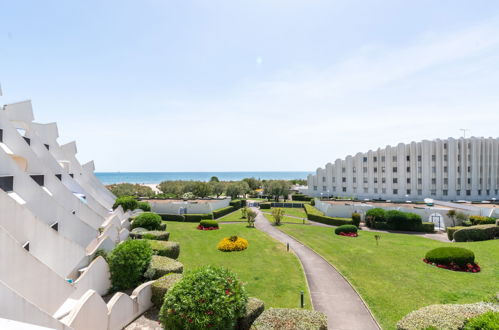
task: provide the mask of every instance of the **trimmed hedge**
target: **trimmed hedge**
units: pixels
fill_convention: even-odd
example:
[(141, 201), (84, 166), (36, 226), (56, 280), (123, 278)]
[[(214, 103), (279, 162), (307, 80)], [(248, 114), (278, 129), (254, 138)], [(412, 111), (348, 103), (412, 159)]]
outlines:
[(450, 265), (452, 262), (462, 267), (466, 266), (468, 264), (474, 264), (475, 256), (473, 252), (467, 249), (459, 247), (441, 247), (430, 250), (426, 253), (425, 257), (429, 262), (438, 264), (443, 265)]
[(293, 329), (327, 330), (327, 318), (323, 313), (316, 311), (301, 309), (271, 308), (266, 310), (256, 319), (251, 328), (255, 330), (270, 330)]
[(202, 220), (211, 220), (213, 219), (213, 215), (211, 214), (185, 214), (184, 216), (185, 222), (199, 222)]
[(124, 211), (130, 210), (134, 211), (137, 207), (137, 201), (134, 197), (130, 196), (124, 196), (116, 199), (112, 209), (115, 209), (121, 205)]
[(147, 241), (150, 245), (152, 249), (154, 254), (157, 255), (167, 257), (174, 259), (177, 259), (179, 255), (180, 251), (180, 247), (179, 243), (175, 242), (171, 242), (158, 240), (147, 240)]
[(137, 207), (138, 209), (142, 209), (143, 211), (147, 212), (151, 211), (151, 207), (149, 203), (148, 202), (144, 202), (141, 201), (137, 202)]
[(499, 309), (496, 304), (479, 302), (481, 303), (467, 304), (450, 304), (432, 305), (421, 308), (408, 314), (397, 323), (397, 330), (403, 330), (426, 329), (462, 329), (467, 319), (469, 319), (490, 311), (496, 311)]
[(330, 225), (338, 226), (345, 225), (349, 225), (353, 224), (353, 220), (346, 218), (335, 218), (326, 216), (321, 212), (317, 209), (311, 205), (305, 204), (304, 207), (307, 217), (308, 220), (314, 221)]
[(173, 214), (160, 214), (162, 220), (167, 221), (178, 221), (182, 222), (185, 220), (183, 215)]
[(386, 223), (396, 230), (407, 230), (414, 231), (420, 228), (422, 224), (421, 216), (413, 213), (409, 213), (396, 210), (390, 210), (386, 212)]
[(161, 216), (155, 213), (151, 212), (144, 212), (135, 217), (131, 225), (132, 230), (133, 229), (139, 227), (144, 228), (150, 230), (156, 230), (160, 229), (161, 225)]
[(463, 228), (456, 231), (453, 236), (454, 240), (457, 242), (478, 241), (481, 241), (493, 239), (497, 236), (499, 236), (499, 226), (493, 225), (480, 225)]
[(481, 216), (471, 216), (470, 215), (469, 220), (473, 225), (495, 224), (495, 223), (497, 219), (491, 217)]
[(467, 320), (462, 330), (494, 330), (499, 329), (499, 311), (494, 312), (490, 311), (475, 317)]
[(246, 306), (246, 310), (245, 315), (241, 317), (238, 321), (236, 330), (249, 330), (254, 321), (258, 318), (265, 309), (264, 302), (258, 299), (253, 297), (249, 297)]
[(453, 240), (453, 236), (456, 231), (468, 227), (462, 226), (456, 226), (454, 227), (447, 227), (446, 230), (447, 235), (449, 240), (451, 241)]
[(215, 227), (218, 228), (219, 226), (218, 222), (215, 220), (201, 220), (199, 225), (205, 228)]
[(262, 209), (270, 209), (271, 207), (271, 203), (269, 202), (263, 202), (265, 203), (260, 203), (259, 205), (261, 210)]
[(242, 200), (238, 199), (237, 200), (233, 200), (228, 204), (233, 207), (234, 207), (234, 210), (240, 209), (242, 207), (246, 206), (246, 200)]
[(386, 212), (384, 209), (380, 208), (372, 208), (367, 211), (365, 216), (366, 220), (366, 225), (369, 227), (375, 227), (375, 223), (378, 222), (386, 222)]
[(166, 231), (144, 231), (136, 232), (132, 231), (129, 236), (130, 238), (135, 239), (146, 239), (151, 240), (168, 241), (169, 239), (170, 233)]
[(435, 230), (435, 224), (431, 222), (422, 222), (422, 223), (419, 227), (418, 225), (417, 231), (420, 231), (428, 233), (433, 233)]
[(213, 218), (216, 219), (217, 219), (225, 215), (235, 211), (241, 207), (229, 206), (227, 207), (216, 210), (213, 211)]
[(303, 194), (295, 194), (291, 196), (291, 199), (294, 201), (303, 201), (308, 202), (312, 200), (314, 198)]
[(163, 256), (153, 255), (150, 262), (148, 267), (144, 274), (144, 278), (145, 277), (152, 280), (157, 279), (167, 274), (171, 273), (175, 273), (179, 274), (183, 273), (183, 264), (173, 259)]
[(357, 227), (359, 227), (361, 220), (361, 215), (358, 213), (352, 213), (352, 220), (353, 224)]
[(183, 274), (177, 274), (171, 273), (173, 274), (168, 274), (158, 279), (152, 283), (151, 288), (152, 293), (151, 300), (154, 305), (158, 307), (162, 307), (164, 300), (164, 296), (173, 285), (182, 279)]
[(339, 235), (341, 233), (357, 233), (358, 228), (354, 225), (342, 225), (336, 228), (335, 229), (335, 234)]

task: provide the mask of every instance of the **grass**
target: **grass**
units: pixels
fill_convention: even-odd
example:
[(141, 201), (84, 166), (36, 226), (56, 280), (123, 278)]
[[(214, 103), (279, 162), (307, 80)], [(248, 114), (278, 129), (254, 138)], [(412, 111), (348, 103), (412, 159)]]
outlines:
[[(281, 221), (282, 224), (288, 223), (292, 223), (303, 224), (303, 219), (299, 219), (291, 217), (285, 216), (284, 216)], [(274, 223), (274, 220), (271, 214), (269, 213), (263, 213), (263, 214), (268, 221), (272, 223)], [(309, 223), (307, 222), (309, 221), (305, 219), (305, 224)]]
[[(359, 232), (359, 237), (355, 238), (334, 235), (333, 228), (313, 226), (282, 226), (281, 230), (293, 236), (316, 251), (341, 272), (357, 290), (367, 303), (378, 321), (384, 329), (395, 329), (397, 321), (410, 312), (427, 305), (449, 303), (467, 303), (481, 301), (499, 291), (499, 240), (462, 243), (445, 243), (417, 236), (387, 233)], [(450, 271), (425, 264), (422, 260), (428, 250), (442, 246), (456, 246), (468, 248), (474, 252), (482, 271), (476, 274)], [(378, 246), (376, 246), (374, 235), (382, 235)]]
[(226, 215), (222, 217), (217, 219), (217, 221), (228, 222), (247, 222), (247, 220), (245, 217), (243, 220), (242, 216), (241, 209), (238, 210), (233, 212)]
[[(167, 222), (168, 230), (171, 234), (170, 240), (180, 243), (180, 256), (178, 260), (184, 264), (184, 272), (205, 265), (213, 265), (226, 267), (237, 274), (244, 283), (249, 296), (255, 297), (265, 301), (265, 307), (300, 308), (300, 291), (305, 291), (305, 307), (311, 309), (311, 303), (308, 288), (300, 262), (294, 254), (286, 251), (286, 247), (255, 228), (247, 228), (245, 224), (221, 224), (219, 230), (207, 231), (196, 230), (196, 223)], [(247, 250), (236, 252), (220, 252), (216, 247), (221, 238), (236, 235), (249, 240), (249, 246)]]
[[(284, 214), (290, 216), (298, 217), (303, 218), (307, 218), (304, 208), (281, 208), (284, 210)], [(271, 214), (272, 210), (262, 210), (266, 212), (269, 211)]]

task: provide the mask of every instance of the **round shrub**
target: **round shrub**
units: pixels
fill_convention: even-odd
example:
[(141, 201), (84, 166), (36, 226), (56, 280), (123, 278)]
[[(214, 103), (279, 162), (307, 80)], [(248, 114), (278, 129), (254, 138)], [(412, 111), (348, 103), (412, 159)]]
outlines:
[(359, 227), (361, 220), (361, 215), (358, 213), (352, 213), (352, 220), (353, 224), (357, 227)]
[(136, 199), (134, 197), (128, 196), (125, 196), (117, 198), (113, 206), (113, 209), (115, 209), (121, 205), (124, 211), (132, 210), (132, 211), (136, 209), (138, 204)]
[(340, 235), (340, 233), (357, 233), (358, 229), (355, 225), (342, 225), (336, 228), (335, 229), (335, 234)]
[(146, 241), (134, 240), (127, 240), (119, 245), (108, 254), (107, 261), (108, 262), (111, 276), (112, 288), (114, 290), (124, 290), (136, 287), (140, 283), (143, 278), (143, 275), (151, 260), (153, 252), (150, 246)]
[(165, 295), (172, 286), (176, 283), (181, 280), (183, 274), (177, 274), (171, 273), (173, 274), (168, 274), (154, 281), (151, 287), (152, 294), (151, 299), (154, 305), (160, 308), (163, 304)]
[(151, 207), (149, 203), (148, 202), (144, 202), (140, 201), (137, 204), (137, 208), (140, 209), (141, 209), (146, 212), (147, 212), (151, 211)]
[(369, 209), (366, 213), (366, 218), (369, 217), (371, 217), (374, 222), (385, 222), (386, 220), (386, 212), (384, 209), (380, 208), (371, 208), (373, 209)]
[(139, 227), (144, 228), (148, 230), (156, 230), (160, 229), (162, 219), (161, 218), (158, 214), (150, 212), (144, 212), (136, 217), (133, 221), (131, 225), (132, 229), (135, 228)]
[(469, 319), (482, 314), (488, 311), (499, 311), (497, 304), (487, 303), (479, 302), (481, 303), (467, 304), (455, 304), (433, 305), (427, 306), (412, 312), (407, 315), (397, 323), (397, 330), (429, 329), (427, 328), (441, 329), (462, 329), (467, 319)]
[(173, 259), (177, 259), (179, 255), (180, 251), (180, 247), (179, 243), (175, 242), (171, 242), (159, 240), (147, 240), (150, 245), (152, 249), (154, 254), (156, 255), (168, 257)]
[(462, 330), (499, 330), (499, 312), (494, 312), (490, 311), (470, 319), (466, 321), (465, 325)]
[(153, 255), (151, 259), (150, 263), (147, 269), (144, 274), (144, 278), (145, 277), (151, 280), (157, 279), (167, 274), (173, 273), (182, 274), (183, 272), (183, 264), (171, 258), (157, 255)]
[(453, 263), (463, 267), (469, 264), (474, 264), (475, 256), (473, 252), (467, 249), (458, 247), (440, 247), (427, 252), (425, 258), (428, 262), (437, 264), (438, 265), (450, 265)]
[(218, 329), (234, 329), (237, 320), (245, 314), (245, 308), (248, 298), (243, 286), (233, 273), (226, 269), (212, 266), (206, 266), (188, 273), (166, 293), (159, 317), (164, 329), (205, 329), (209, 328)]
[(255, 330), (270, 330), (293, 329), (304, 329), (327, 330), (327, 318), (323, 313), (316, 311), (300, 309), (272, 308), (266, 310), (256, 319), (251, 328)]
[(219, 242), (217, 246), (218, 250), (225, 251), (223, 252), (239, 251), (246, 250), (249, 245), (248, 241), (246, 239), (236, 236), (230, 236), (232, 237), (227, 237), (223, 239)]
[(219, 225), (217, 221), (215, 220), (201, 220), (197, 228), (197, 229), (202, 230), (214, 230), (219, 229)]

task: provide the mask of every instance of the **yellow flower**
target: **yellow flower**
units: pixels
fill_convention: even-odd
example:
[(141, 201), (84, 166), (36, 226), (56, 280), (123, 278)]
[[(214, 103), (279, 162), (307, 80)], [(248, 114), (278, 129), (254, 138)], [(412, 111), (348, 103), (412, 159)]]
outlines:
[(233, 236), (231, 237), (227, 237), (223, 239), (218, 243), (217, 248), (222, 251), (228, 252), (233, 251), (240, 251), (245, 250), (248, 246), (249, 244), (247, 240), (243, 238)]

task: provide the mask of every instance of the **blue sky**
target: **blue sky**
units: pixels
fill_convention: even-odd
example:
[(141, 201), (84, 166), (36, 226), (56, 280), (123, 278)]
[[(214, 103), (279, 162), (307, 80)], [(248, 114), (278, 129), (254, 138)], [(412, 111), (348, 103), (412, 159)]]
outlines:
[(144, 0), (140, 1), (0, 1), (0, 80), (4, 96), (0, 98), (2, 104), (32, 98), (36, 120), (40, 122), (58, 121), (61, 142), (77, 140), (80, 161), (94, 160), (99, 171), (197, 171), (312, 170), (339, 157), (402, 142), (460, 136), (459, 128), (469, 128), (472, 135), (497, 137), (499, 116), (499, 1), (321, 1), (317, 0), (189, 1)]

